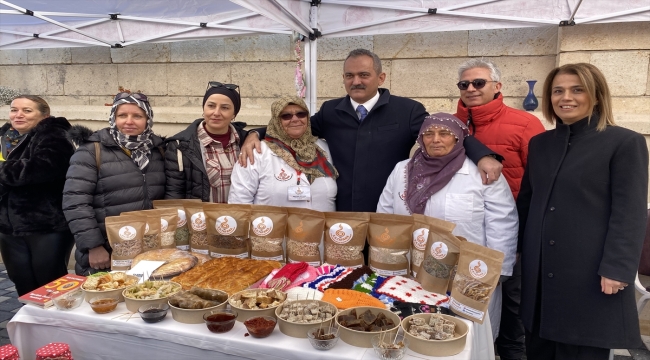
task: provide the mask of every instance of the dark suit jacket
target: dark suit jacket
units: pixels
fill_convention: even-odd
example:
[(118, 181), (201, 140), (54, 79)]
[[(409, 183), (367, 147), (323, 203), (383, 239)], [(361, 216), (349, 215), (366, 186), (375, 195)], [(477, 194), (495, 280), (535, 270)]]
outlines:
[[(522, 251), (522, 290), (520, 314), (525, 327), (530, 331), (539, 323), (539, 336), (549, 340), (576, 345), (620, 349), (636, 348), (642, 344), (639, 333), (639, 322), (635, 304), (634, 283), (646, 226), (648, 181), (648, 150), (643, 136), (632, 131), (616, 126), (609, 126), (603, 131), (596, 131), (597, 114), (589, 123), (584, 119), (571, 125), (558, 124), (556, 129), (533, 137), (529, 144), (528, 163), (517, 202), (520, 221), (520, 247)], [(627, 288), (613, 295), (601, 293), (601, 276), (630, 284)]]

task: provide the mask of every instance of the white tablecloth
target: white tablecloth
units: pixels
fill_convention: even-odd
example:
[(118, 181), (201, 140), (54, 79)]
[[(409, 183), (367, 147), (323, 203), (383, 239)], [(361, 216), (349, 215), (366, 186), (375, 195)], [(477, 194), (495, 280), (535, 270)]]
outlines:
[[(94, 313), (85, 301), (82, 306), (71, 311), (60, 311), (54, 308), (44, 309), (27, 305), (21, 308), (6, 326), (12, 343), (16, 346), (22, 359), (33, 359), (37, 349), (51, 342), (61, 342), (69, 344), (74, 358), (86, 360), (171, 359), (192, 359), (203, 360), (207, 358), (232, 359), (337, 359), (378, 359), (372, 348), (368, 349), (351, 346), (340, 340), (332, 350), (320, 351), (313, 349), (308, 340), (289, 337), (281, 333), (277, 327), (269, 337), (260, 339), (244, 336), (247, 328), (238, 321), (230, 332), (222, 334), (211, 333), (204, 324), (185, 324), (174, 321), (170, 312), (162, 322), (151, 324), (143, 322), (137, 313), (131, 316), (122, 302), (114, 312), (101, 315)], [(464, 351), (454, 356), (439, 359), (495, 359), (489, 320), (486, 316), (486, 322), (481, 325), (471, 323)], [(405, 359), (431, 359), (409, 350)]]

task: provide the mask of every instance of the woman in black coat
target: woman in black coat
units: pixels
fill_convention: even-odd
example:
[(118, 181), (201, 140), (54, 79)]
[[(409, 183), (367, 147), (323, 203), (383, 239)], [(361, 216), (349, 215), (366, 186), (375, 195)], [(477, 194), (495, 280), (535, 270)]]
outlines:
[(86, 275), (111, 267), (110, 258), (111, 249), (107, 239), (104, 219), (109, 216), (116, 216), (124, 212), (151, 209), (153, 200), (164, 198), (165, 185), (163, 140), (152, 132), (153, 112), (146, 96), (138, 93), (120, 93), (115, 97), (111, 111), (108, 127), (91, 134), (88, 129), (75, 129), (75, 139), (80, 146), (71, 158), (63, 195), (63, 210), (76, 242), (76, 274)]
[(67, 266), (71, 250), (74, 243), (61, 209), (62, 193), (69, 160), (74, 151), (74, 147), (67, 137), (67, 132), (71, 126), (65, 118), (50, 116), (50, 107), (40, 96), (20, 95), (12, 101), (10, 109), (10, 122), (0, 128), (1, 157), (0, 162), (0, 248), (9, 278), (14, 282), (18, 295), (23, 295), (60, 277), (67, 274)]
[(233, 122), (241, 107), (241, 100), (237, 85), (210, 81), (203, 99), (203, 113), (202, 118), (197, 119), (184, 130), (172, 137), (167, 139), (166, 164), (167, 184), (165, 198), (170, 199), (200, 199), (205, 202), (227, 203), (230, 186), (230, 177), (240, 151), (240, 147), (248, 133), (244, 130), (246, 123), (240, 122)]
[(609, 89), (602, 73), (593, 65), (581, 63), (564, 65), (551, 71), (545, 81), (543, 99), (543, 115), (557, 125), (555, 129), (532, 138), (529, 145), (528, 165), (522, 181), (522, 189), (517, 200), (520, 220), (520, 245), (522, 252), (522, 286), (521, 315), (526, 331), (527, 359), (608, 359), (609, 349), (635, 348), (641, 345), (638, 316), (635, 304), (634, 286), (628, 287), (634, 281), (646, 228), (648, 181), (648, 149), (642, 135), (614, 125)]

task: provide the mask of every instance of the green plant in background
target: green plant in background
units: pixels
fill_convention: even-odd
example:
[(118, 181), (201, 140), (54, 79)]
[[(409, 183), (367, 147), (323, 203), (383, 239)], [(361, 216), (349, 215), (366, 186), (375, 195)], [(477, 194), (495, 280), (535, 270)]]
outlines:
[(0, 105), (9, 105), (13, 99), (21, 94), (20, 92), (14, 89), (4, 86), (0, 86)]

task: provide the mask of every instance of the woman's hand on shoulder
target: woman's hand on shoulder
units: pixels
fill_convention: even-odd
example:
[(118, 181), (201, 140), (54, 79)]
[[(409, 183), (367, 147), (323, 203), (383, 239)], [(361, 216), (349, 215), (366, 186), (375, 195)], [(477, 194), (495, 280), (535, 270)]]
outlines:
[(601, 291), (604, 293), (609, 295), (618, 293), (619, 291), (623, 291), (628, 285), (628, 284), (614, 280), (601, 276)]

